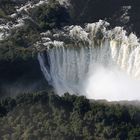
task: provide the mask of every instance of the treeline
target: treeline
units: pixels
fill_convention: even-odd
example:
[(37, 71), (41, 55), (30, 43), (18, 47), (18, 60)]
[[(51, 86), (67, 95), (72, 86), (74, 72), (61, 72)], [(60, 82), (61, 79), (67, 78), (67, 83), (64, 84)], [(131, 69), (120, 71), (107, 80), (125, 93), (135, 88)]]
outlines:
[(103, 103), (96, 101), (89, 101), (83, 96), (69, 95), (71, 94), (66, 93), (61, 97), (53, 93), (48, 93), (44, 91), (44, 92), (29, 94), (24, 94), (19, 96), (14, 99), (8, 98), (1, 100), (0, 107), (0, 139), (3, 140), (140, 140), (140, 109), (139, 107), (114, 104)]

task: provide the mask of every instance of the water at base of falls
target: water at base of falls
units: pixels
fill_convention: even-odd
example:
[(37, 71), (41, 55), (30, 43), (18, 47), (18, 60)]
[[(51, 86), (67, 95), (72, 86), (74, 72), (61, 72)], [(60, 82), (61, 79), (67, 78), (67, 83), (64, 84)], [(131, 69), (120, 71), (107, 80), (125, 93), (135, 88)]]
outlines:
[[(87, 26), (85, 30), (80, 27), (69, 27), (69, 38), (73, 39), (75, 43), (71, 44), (65, 44), (65, 41), (51, 41), (43, 44), (48, 47), (53, 46), (52, 48), (38, 54), (38, 59), (43, 73), (45, 77), (49, 84), (53, 86), (56, 92), (60, 95), (62, 95), (67, 92), (71, 94), (75, 94), (84, 95), (90, 99), (105, 99), (109, 101), (130, 100), (140, 100), (140, 46), (138, 40), (135, 35), (126, 36), (124, 31), (120, 28), (108, 31), (103, 26), (101, 23), (95, 23), (95, 24)], [(98, 43), (97, 35), (100, 39), (100, 35), (96, 33), (99, 30), (104, 39), (101, 39)], [(66, 37), (66, 35), (63, 36)]]
[(92, 74), (88, 80), (86, 90), (86, 96), (90, 99), (105, 99), (109, 101), (113, 101), (128, 100), (140, 100), (140, 80), (133, 79), (126, 74), (126, 73), (119, 71), (115, 69), (107, 69), (103, 67), (101, 67), (97, 69), (97, 71)]

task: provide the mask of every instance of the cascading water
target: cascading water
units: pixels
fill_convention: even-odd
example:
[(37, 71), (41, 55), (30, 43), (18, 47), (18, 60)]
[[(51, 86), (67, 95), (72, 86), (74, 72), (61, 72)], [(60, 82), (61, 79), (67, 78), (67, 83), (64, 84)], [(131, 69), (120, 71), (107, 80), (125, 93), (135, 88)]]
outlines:
[(140, 80), (139, 82), (140, 74), (140, 45), (136, 36), (133, 33), (126, 37), (126, 33), (121, 27), (117, 27), (111, 30), (107, 30), (108, 23), (100, 20), (99, 22), (87, 25), (84, 29), (79, 26), (75, 26), (65, 27), (63, 31), (53, 31), (53, 33), (48, 32), (42, 34), (42, 42), (38, 43), (38, 47), (41, 44), (43, 51), (38, 54), (38, 59), (40, 63), (41, 69), (46, 79), (54, 88), (56, 92), (61, 95), (67, 92), (74, 94), (78, 94), (88, 96), (86, 97), (96, 99), (119, 100), (140, 100)]

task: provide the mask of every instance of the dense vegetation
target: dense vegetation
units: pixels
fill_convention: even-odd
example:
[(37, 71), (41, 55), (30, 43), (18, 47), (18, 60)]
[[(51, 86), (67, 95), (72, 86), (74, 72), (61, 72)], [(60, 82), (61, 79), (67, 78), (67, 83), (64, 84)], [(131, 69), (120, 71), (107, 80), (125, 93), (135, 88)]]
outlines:
[[(56, 0), (49, 0), (49, 2), (48, 4), (44, 4), (30, 9), (28, 11), (28, 19), (27, 17), (24, 21), (24, 26), (22, 26), (18, 28), (16, 28), (10, 31), (10, 35), (5, 39), (1, 41), (0, 42), (0, 60), (14, 60), (20, 58), (27, 59), (35, 56), (37, 51), (36, 50), (34, 47), (34, 45), (39, 39), (40, 41), (40, 33), (42, 32), (56, 28), (60, 28), (69, 22), (69, 15), (65, 7), (61, 6)], [(10, 15), (12, 13), (7, 11), (10, 10), (8, 9), (14, 9), (15, 3), (9, 0), (8, 0), (3, 2), (0, 2), (2, 4), (0, 7), (0, 18), (4, 19), (2, 20), (3, 22), (6, 17), (6, 19), (10, 20), (14, 20), (15, 19), (10, 19), (9, 13)], [(7, 12), (7, 13), (5, 12), (6, 10)], [(7, 20), (5, 21), (8, 22)], [(14, 10), (13, 11), (14, 14)]]
[(7, 98), (1, 101), (0, 106), (0, 139), (3, 140), (75, 140), (135, 140), (140, 140), (140, 108), (133, 106), (128, 106), (116, 104), (117, 105), (94, 101), (91, 102), (82, 96), (69, 95), (67, 92), (64, 96), (60, 97), (57, 95), (43, 91), (43, 92), (31, 94), (24, 94), (19, 96), (15, 99), (11, 98)]

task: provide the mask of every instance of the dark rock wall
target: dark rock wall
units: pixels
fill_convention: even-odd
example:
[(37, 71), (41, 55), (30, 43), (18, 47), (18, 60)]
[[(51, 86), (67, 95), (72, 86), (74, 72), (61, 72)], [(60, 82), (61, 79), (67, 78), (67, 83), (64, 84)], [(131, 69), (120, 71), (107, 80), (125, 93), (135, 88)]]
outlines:
[(40, 67), (38, 61), (39, 60), (33, 59), (29, 60), (26, 60), (28, 61), (22, 60), (15, 60), (14, 62), (6, 61), (0, 61), (0, 97), (3, 97), (8, 95), (13, 96), (14, 96), (21, 93), (35, 92), (36, 91), (45, 89), (47, 86), (46, 80), (45, 80), (43, 75), (40, 69)]
[(88, 1), (82, 0), (70, 0), (71, 5), (70, 7), (70, 11), (72, 19), (72, 23), (77, 24), (89, 23), (98, 21), (99, 19), (106, 20), (111, 23), (111, 25), (112, 27), (117, 26), (122, 26), (129, 32), (133, 32), (140, 36), (140, 14), (139, 16), (140, 10), (140, 1), (138, 0), (86, 0)]

